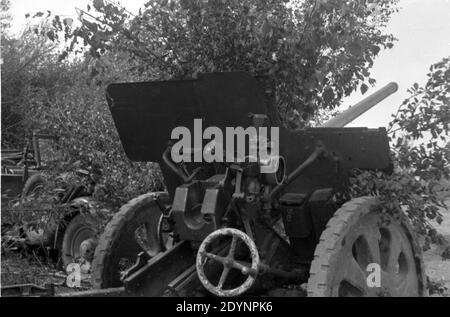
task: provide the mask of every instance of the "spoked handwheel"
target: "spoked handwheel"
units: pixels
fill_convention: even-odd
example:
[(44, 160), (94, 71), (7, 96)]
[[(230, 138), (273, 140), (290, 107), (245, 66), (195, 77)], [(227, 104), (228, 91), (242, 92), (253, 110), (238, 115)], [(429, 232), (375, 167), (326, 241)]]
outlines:
[[(215, 231), (206, 237), (201, 244), (197, 254), (196, 263), (197, 273), (201, 282), (206, 289), (215, 295), (226, 297), (237, 296), (242, 294), (252, 287), (255, 281), (260, 261), (259, 255), (255, 244), (251, 238), (246, 234), (239, 230), (231, 228), (224, 228)], [(215, 285), (209, 280), (205, 271), (205, 266), (208, 261), (219, 262), (223, 267), (218, 283)], [(231, 240), (230, 247), (226, 256), (211, 253), (211, 251), (208, 251), (213, 243), (227, 236), (231, 236)], [(225, 284), (232, 268), (238, 270), (243, 275), (247, 277), (241, 285), (230, 289), (225, 289)], [(248, 249), (251, 260), (251, 264), (236, 260), (236, 251), (239, 240), (243, 242)]]
[(352, 296), (386, 296), (401, 297), (424, 296), (426, 292), (424, 268), (421, 256), (421, 250), (414, 237), (413, 232), (406, 218), (402, 214), (395, 218), (379, 211), (377, 200), (373, 197), (362, 197), (353, 200), (343, 205), (329, 222), (326, 230), (321, 234), (320, 242), (316, 248), (314, 260), (311, 266), (308, 284), (308, 296)]
[(94, 288), (101, 288), (116, 287), (122, 285), (121, 278), (123, 273), (134, 265), (140, 252), (145, 251), (149, 256), (153, 257), (162, 251), (157, 232), (159, 220), (162, 213), (155, 200), (158, 196), (161, 200), (168, 200), (167, 193), (150, 193), (138, 197), (125, 204), (107, 225), (104, 232), (100, 238), (98, 245), (95, 252), (92, 271), (92, 277)]

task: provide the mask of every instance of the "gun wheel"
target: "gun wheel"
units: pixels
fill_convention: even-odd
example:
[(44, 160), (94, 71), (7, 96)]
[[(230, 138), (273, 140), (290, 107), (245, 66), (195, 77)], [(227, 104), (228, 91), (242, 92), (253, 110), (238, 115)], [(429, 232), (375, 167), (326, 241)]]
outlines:
[(394, 217), (379, 210), (376, 198), (372, 197), (362, 197), (350, 201), (343, 205), (329, 221), (321, 236), (320, 241), (316, 248), (308, 282), (308, 296), (325, 297), (353, 297), (364, 296), (373, 297), (377, 296), (410, 297), (426, 295), (426, 284), (424, 268), (420, 249), (406, 216), (400, 215)]
[(157, 232), (159, 220), (162, 213), (155, 201), (157, 197), (164, 200), (168, 199), (167, 193), (162, 192), (145, 194), (138, 197), (125, 204), (114, 216), (108, 224), (100, 238), (96, 249), (92, 266), (92, 279), (94, 288), (102, 288), (117, 287), (122, 285), (121, 278), (121, 274), (132, 266), (136, 262), (138, 253), (145, 251), (152, 257), (162, 251), (158, 237)]

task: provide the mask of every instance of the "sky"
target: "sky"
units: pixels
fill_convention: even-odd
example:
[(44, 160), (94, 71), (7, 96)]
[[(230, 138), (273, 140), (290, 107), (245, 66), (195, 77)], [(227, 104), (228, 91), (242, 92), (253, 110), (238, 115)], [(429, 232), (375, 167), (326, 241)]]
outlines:
[[(443, 57), (450, 56), (450, 0), (399, 0), (400, 12), (393, 15), (386, 31), (392, 33), (398, 40), (391, 50), (382, 51), (375, 60), (371, 73), (372, 77), (377, 81), (375, 87), (369, 89), (363, 97), (360, 92), (356, 92), (344, 100), (340, 109), (344, 110), (385, 85), (393, 81), (398, 83), (399, 87), (398, 91), (348, 125), (349, 126), (366, 126), (372, 128), (386, 126), (402, 101), (408, 97), (407, 89), (415, 83), (424, 84), (430, 65), (440, 61)], [(85, 10), (89, 0), (11, 0), (13, 20), (12, 26), (15, 31), (19, 31), (25, 23), (25, 14), (30, 13), (49, 10), (54, 14), (76, 18), (75, 7)], [(147, 0), (126, 0), (118, 1), (114, 0), (135, 14)]]

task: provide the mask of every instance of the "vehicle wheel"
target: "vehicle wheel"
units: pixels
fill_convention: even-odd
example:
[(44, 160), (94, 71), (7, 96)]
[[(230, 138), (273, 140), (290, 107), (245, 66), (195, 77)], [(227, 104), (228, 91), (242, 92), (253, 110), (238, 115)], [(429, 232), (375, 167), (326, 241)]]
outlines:
[(64, 232), (61, 249), (61, 259), (64, 269), (71, 263), (77, 263), (78, 260), (82, 258), (91, 263), (95, 251), (96, 243), (96, 237), (98, 232), (96, 219), (90, 215), (78, 214), (68, 223)]
[(24, 198), (30, 195), (37, 190), (43, 187), (45, 183), (45, 181), (42, 175), (40, 174), (34, 174), (27, 179), (22, 190), (22, 198)]
[[(426, 280), (420, 247), (415, 238), (407, 217), (402, 214), (395, 217), (379, 211), (376, 197), (361, 197), (350, 201), (344, 204), (329, 221), (321, 236), (320, 241), (316, 248), (313, 261), (311, 265), (308, 286), (308, 295), (319, 297), (338, 297), (377, 296), (410, 297), (426, 295)], [(373, 263), (378, 264), (380, 275), (379, 286), (371, 274), (375, 272)]]
[(172, 248), (175, 244), (175, 240), (171, 233), (165, 231), (166, 228), (164, 228), (165, 225), (163, 215), (161, 215), (158, 222), (157, 233), (159, 244), (162, 252)]
[(164, 201), (168, 201), (168, 194), (163, 192), (145, 194), (138, 197), (125, 204), (107, 225), (104, 232), (100, 238), (99, 243), (96, 249), (92, 269), (92, 277), (94, 289), (122, 286), (121, 273), (130, 268), (136, 262), (138, 253), (145, 251), (152, 257), (159, 253), (161, 249), (157, 233), (159, 220), (162, 213), (155, 201), (156, 197)]

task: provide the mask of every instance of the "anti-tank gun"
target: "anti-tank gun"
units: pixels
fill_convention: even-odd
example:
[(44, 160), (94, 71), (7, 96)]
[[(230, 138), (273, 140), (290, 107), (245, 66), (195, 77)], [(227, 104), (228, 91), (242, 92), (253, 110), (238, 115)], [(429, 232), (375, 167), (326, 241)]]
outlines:
[[(420, 252), (407, 221), (403, 218), (382, 222), (376, 197), (345, 198), (349, 171), (355, 168), (388, 171), (391, 167), (386, 129), (344, 128), (345, 124), (396, 90), (396, 85), (392, 84), (321, 127), (294, 131), (282, 127), (274, 107), (272, 88), (266, 80), (241, 72), (205, 74), (194, 80), (112, 84), (107, 88), (107, 100), (125, 152), (132, 161), (159, 162), (168, 192), (147, 194), (133, 200), (122, 208), (107, 227), (97, 247), (93, 268), (94, 285), (98, 288), (113, 288), (122, 294), (145, 296), (180, 295), (189, 296), (207, 291), (219, 296), (234, 296), (265, 293), (269, 290), (308, 282), (308, 294), (312, 296), (368, 296), (389, 294), (395, 296), (422, 296), (425, 291), (423, 266), (420, 260)], [(203, 134), (196, 121), (204, 127), (214, 127), (227, 136), (227, 128), (261, 131), (264, 127), (271, 131), (263, 142), (251, 143), (253, 133), (245, 134), (245, 154), (253, 147), (257, 149), (255, 156), (243, 155), (238, 159), (209, 162), (202, 160), (178, 160), (173, 154), (194, 158), (203, 155), (215, 156), (225, 140), (194, 138), (192, 143), (180, 148), (172, 137), (174, 129), (181, 127), (186, 131)], [(368, 265), (374, 263), (380, 267), (381, 285), (371, 286), (366, 283)], [(232, 157), (240, 151), (228, 150), (222, 155)], [(134, 239), (141, 228), (145, 239)], [(258, 155), (263, 148), (266, 156)]]

